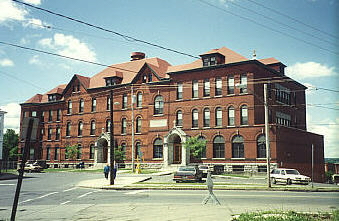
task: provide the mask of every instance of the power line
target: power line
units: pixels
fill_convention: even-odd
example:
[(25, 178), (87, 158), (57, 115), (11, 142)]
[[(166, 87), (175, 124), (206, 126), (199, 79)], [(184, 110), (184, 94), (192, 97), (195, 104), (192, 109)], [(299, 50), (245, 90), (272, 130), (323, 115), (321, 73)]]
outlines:
[(108, 32), (121, 37), (129, 41), (134, 41), (138, 42), (155, 47), (172, 52), (186, 56), (199, 59), (199, 57), (189, 54), (173, 49), (166, 47), (153, 43), (130, 36), (114, 31), (95, 25), (78, 19), (58, 13), (54, 12), (50, 10), (39, 7), (23, 2), (16, 0), (11, 0), (17, 3), (25, 5), (29, 7), (33, 8), (52, 14), (69, 20), (85, 25), (98, 29), (103, 31)]
[[(260, 23), (250, 18), (237, 14), (233, 12), (217, 6), (204, 0), (197, 0), (200, 2), (209, 6), (217, 9), (222, 11), (223, 12), (227, 13), (240, 18), (251, 22), (261, 27), (265, 28), (269, 30), (286, 36), (296, 40), (320, 49), (324, 51), (326, 51), (336, 55), (339, 55), (339, 53), (328, 49), (320, 46), (316, 44), (306, 41), (300, 38), (298, 38), (294, 36), (283, 32), (279, 30), (273, 28), (267, 25), (265, 25), (262, 23)], [(15, 1), (17, 0), (12, 0)]]
[(293, 21), (303, 25), (307, 27), (322, 33), (331, 37), (337, 40), (338, 40), (338, 37), (330, 33), (324, 31), (312, 26), (305, 23), (286, 14), (272, 8), (266, 6), (253, 0), (247, 0), (254, 4), (258, 5), (268, 10), (273, 11), (273, 12), (278, 14)]

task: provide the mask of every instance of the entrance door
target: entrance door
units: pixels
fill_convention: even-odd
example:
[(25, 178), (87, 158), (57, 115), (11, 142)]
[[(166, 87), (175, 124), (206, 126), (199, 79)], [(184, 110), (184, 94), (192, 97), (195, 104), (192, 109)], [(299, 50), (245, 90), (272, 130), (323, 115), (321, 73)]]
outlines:
[(173, 144), (173, 163), (178, 164), (182, 163), (181, 162), (181, 144), (175, 144), (177, 143)]
[(103, 162), (108, 162), (108, 147), (106, 146), (104, 147), (103, 148)]

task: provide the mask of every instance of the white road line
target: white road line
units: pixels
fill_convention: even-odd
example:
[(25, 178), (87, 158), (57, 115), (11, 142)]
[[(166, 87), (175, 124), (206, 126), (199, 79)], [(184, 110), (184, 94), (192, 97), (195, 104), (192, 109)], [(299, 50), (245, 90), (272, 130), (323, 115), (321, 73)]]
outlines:
[(23, 203), (31, 201), (35, 199), (28, 199), (19, 203)]
[(72, 201), (66, 201), (62, 203), (60, 203), (60, 205), (64, 205), (71, 202)]
[(68, 189), (62, 191), (65, 192), (66, 192), (77, 189), (77, 187), (75, 187)]
[(16, 184), (0, 184), (0, 185), (5, 186), (11, 186)]
[(148, 190), (136, 190), (134, 191), (133, 191), (125, 193), (124, 194), (128, 195), (132, 195), (140, 193), (147, 191)]
[(77, 197), (77, 198), (81, 198), (93, 193), (95, 192), (93, 191), (86, 193)]
[(28, 199), (24, 201), (20, 202), (20, 204), (23, 203), (31, 201), (38, 199), (39, 199), (55, 194), (59, 192), (52, 192), (47, 194), (46, 194), (39, 197), (34, 198), (32, 199)]

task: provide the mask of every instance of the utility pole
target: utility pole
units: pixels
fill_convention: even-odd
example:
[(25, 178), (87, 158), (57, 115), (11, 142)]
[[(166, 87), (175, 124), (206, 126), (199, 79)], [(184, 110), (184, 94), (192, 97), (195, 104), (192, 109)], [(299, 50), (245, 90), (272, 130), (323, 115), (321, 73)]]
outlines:
[(132, 114), (130, 115), (132, 115), (131, 119), (132, 117), (131, 123), (132, 123), (131, 127), (132, 139), (132, 171), (134, 174), (135, 170), (135, 151), (134, 138), (135, 140), (134, 133), (134, 95), (133, 84), (131, 87), (131, 110)]
[(270, 170), (270, 147), (269, 130), (269, 116), (268, 109), (267, 92), (267, 83), (265, 83), (264, 86), (264, 103), (265, 121), (265, 137), (266, 151), (267, 169), (267, 182), (268, 188), (271, 188)]
[(312, 143), (312, 189), (314, 187), (314, 183), (313, 179), (314, 173), (314, 146)]
[(110, 92), (110, 122), (111, 120), (110, 127), (110, 185), (114, 185), (114, 149), (114, 128), (113, 108), (113, 89), (111, 89)]

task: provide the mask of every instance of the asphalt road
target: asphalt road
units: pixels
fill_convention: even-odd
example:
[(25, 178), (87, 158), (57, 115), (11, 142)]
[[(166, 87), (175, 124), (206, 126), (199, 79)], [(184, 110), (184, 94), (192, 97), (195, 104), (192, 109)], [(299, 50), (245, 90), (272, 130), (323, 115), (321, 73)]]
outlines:
[[(188, 190), (123, 190), (119, 191), (113, 190), (101, 190), (81, 188), (75, 186), (80, 180), (95, 179), (102, 177), (101, 173), (39, 173), (30, 175), (30, 177), (24, 179), (20, 196), (17, 217), (21, 220), (37, 219), (42, 216), (41, 211), (50, 211), (46, 216), (52, 215), (54, 211), (54, 216), (66, 216), (63, 220), (67, 220), (67, 216), (73, 217), (80, 211), (82, 211), (82, 217), (87, 213), (94, 213), (101, 210), (97, 208), (112, 208), (124, 205), (134, 205), (136, 209), (138, 206), (149, 205), (149, 209), (167, 205), (172, 205), (180, 207), (195, 206), (199, 206), (206, 195), (208, 191)], [(223, 208), (230, 213), (240, 213), (245, 211), (268, 210), (274, 209), (285, 210), (312, 211), (328, 211), (339, 208), (339, 192), (296, 192), (264, 191), (214, 191)], [(0, 184), (0, 220), (10, 216), (17, 180), (2, 180)], [(94, 206), (96, 210), (83, 210)], [(106, 213), (111, 210), (107, 209)]]

